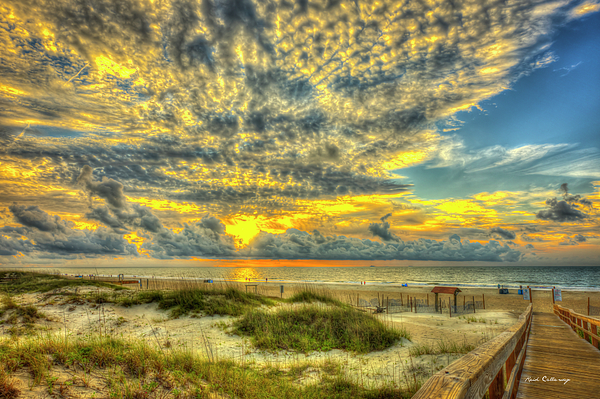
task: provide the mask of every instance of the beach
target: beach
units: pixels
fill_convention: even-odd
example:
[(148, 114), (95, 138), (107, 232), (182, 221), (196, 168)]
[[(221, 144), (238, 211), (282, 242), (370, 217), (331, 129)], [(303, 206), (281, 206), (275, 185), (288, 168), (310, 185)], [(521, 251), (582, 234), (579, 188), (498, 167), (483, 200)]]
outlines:
[[(231, 333), (231, 327), (237, 318), (232, 316), (192, 314), (172, 318), (168, 310), (162, 309), (155, 303), (125, 306), (115, 303), (98, 303), (89, 299), (113, 292), (111, 288), (95, 287), (72, 287), (45, 293), (26, 293), (13, 297), (19, 304), (35, 306), (45, 315), (36, 328), (51, 334), (64, 335), (80, 339), (96, 334), (143, 342), (161, 348), (186, 348), (203, 357), (240, 362), (261, 370), (266, 367), (276, 367), (287, 370), (299, 364), (310, 364), (318, 369), (319, 365), (336, 363), (351, 381), (375, 387), (384, 386), (391, 382), (399, 386), (407, 382), (407, 376), (423, 382), (436, 372), (464, 355), (436, 349), (453, 345), (468, 351), (495, 337), (514, 324), (530, 303), (511, 289), (509, 294), (499, 294), (498, 289), (482, 288), (461, 288), (457, 296), (457, 307), (460, 311), (463, 303), (474, 300), (481, 303), (472, 313), (463, 311), (450, 316), (447, 308), (440, 313), (415, 312), (410, 310), (378, 313), (375, 317), (389, 327), (405, 330), (411, 339), (401, 339), (387, 349), (358, 354), (338, 349), (302, 352), (285, 350), (265, 351), (254, 347), (250, 339)], [(331, 283), (229, 282), (202, 282), (195, 280), (171, 279), (150, 279), (146, 281), (129, 279), (133, 284), (123, 284), (127, 288), (118, 295), (131, 296), (144, 291), (189, 289), (218, 290), (235, 288), (243, 292), (256, 292), (262, 297), (286, 299), (299, 292), (308, 290), (324, 294), (343, 302), (355, 305), (377, 299), (384, 306), (394, 299), (405, 303), (418, 300), (434, 302), (431, 286), (372, 285)], [(588, 297), (591, 304), (600, 304), (600, 292), (575, 290), (562, 292), (563, 301), (558, 304), (587, 315)], [(549, 290), (533, 289), (534, 312), (552, 312), (552, 296)], [(319, 373), (301, 375), (297, 384), (309, 384), (319, 380)], [(275, 311), (280, 308), (297, 309), (305, 305), (281, 302), (267, 311)], [(17, 375), (22, 386), (32, 385), (32, 381), (25, 371)], [(117, 282), (117, 278), (84, 278), (90, 281), (108, 281)], [(9, 326), (3, 323), (0, 334), (9, 338)], [(453, 301), (453, 295), (439, 294), (440, 301)], [(375, 309), (370, 306), (357, 308), (370, 314)], [(36, 397), (37, 388), (27, 397)], [(71, 276), (70, 280), (83, 280)]]
[[(332, 292), (338, 298), (343, 301), (349, 302), (358, 296), (368, 300), (379, 296), (391, 299), (398, 299), (410, 297), (418, 299), (426, 299), (428, 294), (431, 302), (434, 296), (431, 292), (433, 285), (417, 285), (403, 286), (399, 284), (371, 284), (328, 282), (305, 282), (255, 281), (246, 282), (210, 280), (214, 283), (205, 283), (203, 279), (167, 278), (150, 278), (126, 276), (129, 280), (141, 280), (141, 289), (175, 289), (187, 286), (201, 287), (210, 284), (223, 284), (252, 292), (256, 289), (259, 294), (274, 297), (286, 298), (307, 287), (312, 287)], [(509, 288), (509, 294), (500, 294), (498, 288), (469, 287), (459, 286), (460, 292), (457, 298), (457, 305), (463, 304), (463, 296), (468, 301), (475, 297), (475, 301), (484, 301), (486, 310), (497, 310), (515, 312), (523, 312), (530, 302), (523, 299), (523, 295), (518, 294), (518, 288)], [(588, 297), (591, 307), (600, 308), (600, 291), (573, 287), (569, 288), (562, 288), (562, 300), (556, 303), (582, 314), (588, 315)], [(533, 286), (531, 288), (534, 311), (545, 312), (552, 312), (553, 307), (552, 294), (552, 289), (546, 286), (541, 288)], [(116, 282), (119, 278), (115, 277), (97, 277), (103, 281)], [(440, 294), (439, 298), (448, 301), (453, 296)], [(131, 289), (139, 289), (139, 285), (131, 284)], [(281, 285), (284, 291), (281, 295)]]

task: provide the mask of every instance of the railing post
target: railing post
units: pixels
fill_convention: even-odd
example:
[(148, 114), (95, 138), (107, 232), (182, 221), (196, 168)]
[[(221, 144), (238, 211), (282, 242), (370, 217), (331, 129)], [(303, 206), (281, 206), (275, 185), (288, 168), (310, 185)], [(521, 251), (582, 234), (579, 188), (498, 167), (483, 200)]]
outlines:
[(510, 376), (511, 373), (516, 361), (516, 358), (515, 353), (517, 353), (521, 351), (519, 350), (518, 352), (516, 348), (515, 349), (508, 358), (505, 364), (506, 368), (506, 375), (509, 376)]
[(489, 398), (492, 399), (500, 399), (502, 398), (504, 389), (503, 388), (503, 383), (504, 377), (503, 372), (503, 368), (500, 368), (499, 372), (498, 373), (492, 382), (489, 387)]
[[(532, 323), (532, 305), (529, 305), (525, 313), (519, 317), (519, 322), (508, 330), (511, 334), (502, 334), (485, 344), (485, 356), (483, 351), (477, 350), (471, 352), (431, 377), (413, 397), (413, 399), (450, 398), (480, 398), (487, 391), (490, 399), (507, 398), (512, 399), (516, 397), (527, 348), (527, 341)], [(504, 386), (505, 376), (508, 384)], [(494, 361), (489, 362), (490, 356)]]

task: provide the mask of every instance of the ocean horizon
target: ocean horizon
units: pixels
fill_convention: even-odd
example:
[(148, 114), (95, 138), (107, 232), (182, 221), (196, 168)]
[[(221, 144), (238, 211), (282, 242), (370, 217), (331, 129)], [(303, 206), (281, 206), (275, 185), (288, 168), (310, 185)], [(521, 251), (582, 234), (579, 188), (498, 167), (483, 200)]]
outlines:
[(20, 268), (26, 270), (74, 275), (83, 275), (116, 276), (121, 273), (127, 278), (196, 279), (211, 279), (215, 281), (263, 281), (287, 283), (311, 283), (356, 284), (361, 283), (384, 285), (407, 284), (411, 286), (446, 285), (464, 287), (473, 287), (492, 288), (500, 285), (510, 288), (517, 288), (522, 285), (540, 289), (550, 289), (554, 287), (575, 290), (587, 290), (600, 291), (600, 266), (433, 266), (323, 267), (199, 267), (82, 267)]

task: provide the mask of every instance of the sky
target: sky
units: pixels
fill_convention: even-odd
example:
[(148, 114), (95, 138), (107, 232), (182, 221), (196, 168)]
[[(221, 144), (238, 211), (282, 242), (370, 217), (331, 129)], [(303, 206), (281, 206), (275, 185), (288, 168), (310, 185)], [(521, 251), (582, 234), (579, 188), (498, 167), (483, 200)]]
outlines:
[(205, 264), (302, 265), (463, 265), (600, 265), (600, 3), (592, 1), (472, 0), (435, 1), (103, 0), (4, 0), (0, 5), (0, 266), (192, 266)]

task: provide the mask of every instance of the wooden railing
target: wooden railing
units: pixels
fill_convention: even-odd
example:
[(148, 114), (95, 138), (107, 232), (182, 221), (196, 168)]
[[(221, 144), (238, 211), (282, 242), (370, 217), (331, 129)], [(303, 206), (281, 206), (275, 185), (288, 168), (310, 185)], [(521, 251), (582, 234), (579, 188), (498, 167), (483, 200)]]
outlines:
[[(431, 377), (413, 397), (413, 399), (442, 399), (482, 398), (488, 391), (490, 399), (507, 399), (516, 397), (519, 382), (526, 353), (527, 344), (532, 321), (532, 307), (531, 303), (514, 325), (501, 334), (462, 357)], [(505, 376), (507, 381), (504, 385)]]
[[(554, 313), (567, 324), (576, 332), (581, 335), (582, 333), (584, 339), (592, 344), (596, 348), (600, 349), (599, 342), (600, 337), (599, 337), (598, 333), (600, 325), (600, 320), (574, 312), (573, 310), (554, 304)], [(581, 331), (581, 334), (578, 332)]]

